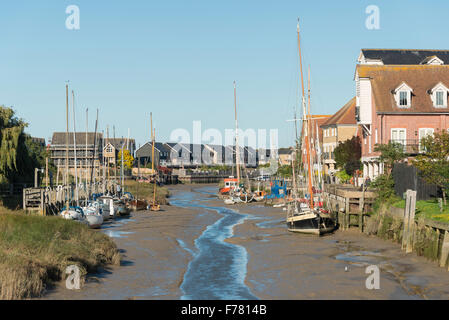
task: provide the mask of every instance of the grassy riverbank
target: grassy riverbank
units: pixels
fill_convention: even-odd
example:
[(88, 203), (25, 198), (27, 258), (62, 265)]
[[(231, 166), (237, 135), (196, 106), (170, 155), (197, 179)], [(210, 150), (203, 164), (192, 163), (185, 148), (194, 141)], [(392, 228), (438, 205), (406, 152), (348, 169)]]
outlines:
[[(134, 180), (126, 180), (125, 183), (125, 191), (130, 192), (139, 199), (143, 199), (149, 201), (153, 201), (154, 184), (146, 183), (144, 182), (140, 183)], [(169, 204), (168, 200), (169, 192), (167, 188), (158, 186), (156, 188), (156, 199), (157, 203), (164, 205)]]
[[(430, 200), (420, 200), (416, 202), (416, 213), (417, 217), (422, 217), (433, 220), (438, 221), (445, 222), (449, 222), (449, 205), (443, 206), (443, 210), (441, 213), (440, 210), (439, 205), (436, 199)], [(405, 200), (401, 199), (393, 203), (393, 206), (399, 208), (405, 208)]]
[[(402, 243), (404, 226), (403, 218), (390, 213), (391, 207), (392, 206), (383, 204), (375, 210), (375, 213), (370, 216), (367, 222), (364, 230), (367, 234), (374, 235), (386, 240), (390, 240), (398, 243)], [(432, 261), (437, 261), (440, 257), (442, 245), (442, 234), (438, 230), (427, 225), (425, 221), (426, 216), (422, 211), (420, 215), (417, 214), (414, 226), (414, 232), (412, 238), (412, 250), (419, 256), (423, 256)], [(447, 265), (448, 261), (444, 263)]]
[(86, 226), (76, 222), (62, 219), (58, 217), (46, 217), (26, 214), (21, 211), (16, 211), (0, 208), (0, 299), (16, 299), (27, 298), (41, 295), (49, 284), (65, 279), (65, 268), (70, 265), (78, 265), (83, 276), (89, 272), (94, 272), (102, 265), (120, 263), (120, 255), (114, 242), (107, 236), (102, 233), (91, 230)]

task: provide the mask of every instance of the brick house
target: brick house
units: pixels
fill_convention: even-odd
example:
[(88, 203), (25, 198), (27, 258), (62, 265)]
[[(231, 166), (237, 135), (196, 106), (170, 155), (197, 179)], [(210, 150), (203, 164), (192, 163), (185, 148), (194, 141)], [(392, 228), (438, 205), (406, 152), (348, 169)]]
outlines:
[(331, 117), (324, 122), (321, 126), (323, 133), (322, 152), (323, 156), (324, 174), (335, 173), (336, 171), (334, 156), (333, 152), (340, 142), (343, 142), (353, 137), (358, 135), (359, 131), (355, 115), (356, 107), (356, 98), (354, 97), (349, 101)]
[(373, 151), (375, 144), (387, 144), (390, 140), (404, 145), (404, 151), (411, 157), (421, 152), (420, 141), (424, 136), (439, 130), (449, 130), (448, 92), (449, 88), (449, 51), (435, 50), (381, 50), (363, 49), (359, 57), (359, 63), (356, 67), (355, 77), (356, 87), (356, 112), (357, 122), (362, 128), (362, 158), (364, 177), (375, 178), (384, 171), (383, 164), (378, 161), (379, 154)]

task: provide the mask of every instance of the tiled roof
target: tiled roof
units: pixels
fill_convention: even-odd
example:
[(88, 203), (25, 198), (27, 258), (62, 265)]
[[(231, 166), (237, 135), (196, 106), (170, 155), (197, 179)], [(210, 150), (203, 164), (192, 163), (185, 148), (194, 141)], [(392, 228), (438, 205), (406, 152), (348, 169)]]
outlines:
[[(448, 108), (435, 108), (428, 91), (435, 87), (440, 82), (449, 88), (449, 66), (443, 65), (419, 65), (397, 66), (361, 65), (357, 65), (357, 70), (359, 78), (370, 78), (374, 100), (377, 112), (418, 113), (424, 112), (427, 113), (444, 113), (449, 112)], [(410, 108), (399, 108), (395, 102), (393, 91), (404, 82), (413, 89)]]
[[(51, 145), (65, 145), (66, 143), (66, 139), (67, 133), (65, 132), (54, 132), (52, 138)], [(86, 144), (86, 133), (84, 132), (76, 132), (75, 139), (76, 137), (76, 144), (78, 145), (82, 145)], [(87, 143), (88, 145), (92, 145), (94, 144), (94, 140), (95, 134), (94, 132), (88, 132), (87, 135)], [(73, 132), (69, 132), (69, 145), (73, 145)], [(100, 139), (102, 138), (102, 134), (101, 133), (97, 133), (97, 145), (101, 144)]]
[(321, 126), (335, 125), (340, 124), (352, 124), (356, 125), (357, 124), (355, 116), (356, 104), (356, 98), (354, 97), (348, 102), (331, 117), (324, 122)]
[(422, 63), (425, 59), (432, 56), (436, 56), (440, 59), (446, 64), (449, 64), (449, 50), (431, 50), (409, 49), (362, 49), (361, 51), (366, 59), (375, 60), (382, 60), (384, 65), (418, 65)]

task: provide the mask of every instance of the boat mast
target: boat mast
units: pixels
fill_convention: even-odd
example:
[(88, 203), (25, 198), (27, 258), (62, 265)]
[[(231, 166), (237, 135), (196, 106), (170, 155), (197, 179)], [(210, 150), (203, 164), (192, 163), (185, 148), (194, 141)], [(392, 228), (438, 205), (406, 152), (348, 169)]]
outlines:
[(73, 130), (74, 151), (74, 155), (75, 175), (75, 197), (77, 206), (79, 206), (79, 202), (78, 185), (77, 166), (77, 159), (76, 140), (76, 128), (75, 109), (75, 103), (74, 92), (72, 89), (72, 101), (73, 117), (73, 121), (74, 125)]
[(86, 185), (85, 183), (86, 189), (86, 193), (88, 193), (88, 146), (88, 108), (86, 108), (86, 127), (85, 146), (85, 171)]
[[(109, 187), (110, 179), (110, 159), (108, 155), (107, 166), (107, 177), (108, 185)], [(109, 124), (107, 127), (107, 136), (106, 147), (108, 146), (109, 142)]]
[[(98, 108), (97, 111), (97, 115), (95, 124), (94, 139), (94, 151), (92, 160), (91, 175), (91, 180), (90, 178), (91, 184), (94, 180), (93, 179), (94, 174), (94, 170), (95, 164), (94, 162), (96, 157), (96, 149), (97, 135), (98, 117)], [(90, 192), (88, 195), (88, 198), (90, 198)]]
[[(68, 84), (66, 84), (66, 184), (68, 187), (69, 183), (69, 165), (68, 160), (69, 162), (69, 155), (68, 157), (69, 151), (69, 120), (68, 99)], [(68, 212), (69, 208), (69, 197), (67, 192), (66, 201), (66, 209)]]
[(309, 179), (308, 186), (310, 197), (310, 206), (313, 210), (314, 206), (313, 190), (312, 185), (312, 174), (313, 170), (311, 162), (311, 150), (310, 145), (311, 141), (310, 139), (311, 129), (310, 131), (311, 124), (310, 103), (310, 66), (308, 69), (308, 110), (307, 119), (308, 117), (307, 126), (307, 146), (308, 150), (307, 153), (308, 169), (308, 173)]
[[(309, 112), (305, 118), (304, 116), (303, 125), (303, 131), (305, 135), (306, 153), (307, 162), (308, 166), (308, 189), (310, 196), (310, 206), (313, 210), (313, 193), (312, 184), (311, 177), (312, 179), (310, 164), (310, 131), (309, 129), (310, 115)], [(302, 61), (301, 49), (300, 40), (300, 34), (299, 19), (298, 17), (297, 31), (298, 47), (300, 63), (301, 82), (302, 92), (302, 100), (304, 115), (306, 115), (305, 110), (305, 93), (303, 76)], [(304, 131), (304, 120), (307, 126)]]
[[(157, 185), (156, 176), (155, 174), (154, 185), (154, 189), (153, 204), (155, 207), (156, 203), (156, 189)], [(152, 128), (152, 140), (153, 144), (152, 149), (152, 154), (154, 158), (154, 148), (155, 134), (155, 130), (154, 128), (154, 132)]]
[(154, 172), (154, 136), (152, 120), (152, 111), (150, 114), (150, 125), (152, 146), (152, 159), (151, 157), (152, 165), (152, 169), (151, 173), (153, 176)]
[(238, 127), (237, 113), (236, 94), (236, 83), (234, 80), (234, 97), (235, 117), (235, 127), (236, 133), (235, 138), (236, 152), (236, 161), (237, 181), (237, 186), (241, 185), (240, 184), (240, 163), (239, 146)]
[[(117, 161), (115, 151), (114, 154), (114, 183), (117, 183)], [(113, 135), (114, 143), (116, 146), (115, 133), (115, 125), (113, 125)]]
[(121, 156), (121, 189), (123, 192), (124, 182), (124, 151), (124, 143), (123, 138), (122, 136), (122, 141)]

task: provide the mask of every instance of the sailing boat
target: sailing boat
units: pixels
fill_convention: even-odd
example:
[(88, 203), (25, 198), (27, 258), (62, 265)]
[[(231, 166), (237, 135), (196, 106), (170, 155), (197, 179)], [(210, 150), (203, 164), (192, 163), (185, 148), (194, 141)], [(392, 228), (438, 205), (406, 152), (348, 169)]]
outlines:
[(155, 174), (154, 167), (154, 159), (155, 139), (155, 128), (153, 132), (152, 121), (152, 114), (150, 114), (151, 120), (151, 127), (152, 147), (152, 173), (154, 177), (153, 182), (154, 180), (153, 200), (152, 204), (150, 206), (150, 210), (153, 211), (160, 211), (160, 205), (156, 203), (156, 197), (157, 179), (157, 175)]
[[(225, 180), (225, 188), (220, 189), (219, 194), (223, 195), (227, 194), (228, 196), (224, 199), (224, 203), (228, 205), (239, 203), (246, 203), (250, 202), (254, 199), (254, 195), (248, 193), (246, 189), (240, 185), (240, 152), (238, 132), (237, 104), (236, 89), (236, 83), (234, 80), (234, 98), (235, 120), (235, 144), (236, 166), (236, 170), (237, 178), (231, 177)], [(249, 180), (244, 163), (243, 166), (247, 175), (248, 185), (249, 189)]]
[(69, 112), (68, 84), (66, 84), (66, 161), (65, 165), (66, 169), (66, 183), (67, 189), (66, 200), (66, 204), (59, 213), (64, 218), (68, 220), (75, 220), (81, 222), (86, 223), (83, 212), (81, 208), (77, 206), (70, 206), (70, 202), (69, 187), (68, 189), (69, 183)]
[[(310, 73), (309, 71), (308, 86), (308, 110), (306, 115), (304, 85), (302, 67), (302, 62), (300, 42), (299, 18), (298, 20), (297, 31), (301, 78), (302, 92), (303, 125), (303, 129), (307, 162), (307, 182), (309, 198), (307, 202), (298, 203), (298, 199), (294, 199), (294, 203), (288, 205), (286, 222), (287, 224), (288, 231), (310, 234), (320, 235), (325, 233), (332, 232), (335, 228), (335, 223), (331, 220), (329, 216), (322, 214), (320, 210), (314, 206), (314, 200), (313, 183), (311, 157), (311, 132), (310, 128), (311, 124), (310, 105)], [(295, 185), (293, 185), (295, 198), (296, 198), (296, 194)], [(292, 162), (293, 170), (294, 168), (294, 163)]]

